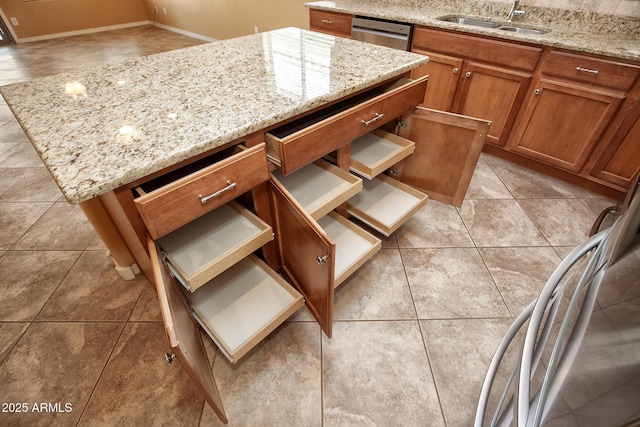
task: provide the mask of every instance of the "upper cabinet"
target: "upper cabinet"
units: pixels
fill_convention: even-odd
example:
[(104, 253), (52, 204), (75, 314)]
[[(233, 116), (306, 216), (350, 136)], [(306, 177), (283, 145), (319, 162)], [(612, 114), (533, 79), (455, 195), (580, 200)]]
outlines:
[(413, 76), (429, 74), (430, 82), (422, 106), (434, 109), (453, 112), (467, 116), (481, 118), (492, 122), (486, 141), (501, 147), (505, 144), (541, 54), (542, 49), (538, 48), (431, 29), (419, 27), (415, 27), (411, 51), (429, 56), (431, 62), (413, 71)]

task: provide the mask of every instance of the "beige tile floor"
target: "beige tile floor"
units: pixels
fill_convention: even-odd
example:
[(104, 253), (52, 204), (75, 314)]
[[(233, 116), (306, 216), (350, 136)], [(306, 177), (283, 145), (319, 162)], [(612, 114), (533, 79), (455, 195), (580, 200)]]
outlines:
[[(585, 238), (596, 213), (613, 202), (586, 191), (483, 154), (462, 207), (458, 209), (431, 201), (383, 245), (383, 250), (336, 291), (334, 337), (328, 340), (304, 308), (234, 366), (208, 344), (213, 370), (232, 426), (470, 426), (483, 375), (499, 339), (514, 317), (535, 296), (563, 255)], [(8, 411), (11, 403), (27, 403), (28, 413), (0, 412), (0, 425), (152, 425), (211, 426), (221, 424), (177, 364), (167, 365), (163, 359), (168, 347), (154, 293), (142, 277), (130, 282), (120, 280), (108, 262), (104, 247), (77, 206), (67, 205), (5, 103), (0, 101), (0, 401)], [(187, 37), (157, 29), (139, 28), (0, 48), (0, 85), (199, 43)], [(59, 404), (59, 411), (44, 413), (33, 410), (40, 403)]]

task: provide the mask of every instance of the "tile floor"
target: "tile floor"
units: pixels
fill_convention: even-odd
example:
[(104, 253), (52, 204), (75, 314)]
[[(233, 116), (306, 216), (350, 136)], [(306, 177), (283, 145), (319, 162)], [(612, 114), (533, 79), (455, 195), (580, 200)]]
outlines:
[[(471, 422), (482, 378), (498, 341), (514, 317), (535, 296), (554, 267), (569, 250), (584, 239), (597, 213), (613, 201), (483, 154), (462, 207), (458, 209), (432, 201), (394, 235), (384, 241), (383, 250), (336, 291), (334, 337), (328, 340), (304, 308), (234, 366), (207, 343), (213, 370), (232, 426), (468, 426)], [(154, 293), (143, 278), (123, 282), (111, 267), (102, 244), (78, 207), (66, 203), (5, 103), (0, 101), (0, 398), (0, 425), (155, 425), (208, 426), (221, 425), (178, 364), (167, 365), (163, 359), (168, 347)], [(139, 28), (0, 48), (0, 85), (199, 43), (187, 37), (157, 29)], [(14, 403), (27, 403), (27, 413), (8, 413)], [(50, 412), (36, 411), (41, 403), (51, 403)]]

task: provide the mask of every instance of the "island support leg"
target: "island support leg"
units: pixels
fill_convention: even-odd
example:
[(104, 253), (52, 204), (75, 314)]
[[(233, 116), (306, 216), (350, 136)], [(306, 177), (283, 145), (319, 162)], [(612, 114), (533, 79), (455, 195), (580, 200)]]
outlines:
[(133, 280), (139, 270), (133, 257), (127, 247), (122, 237), (104, 207), (99, 198), (94, 198), (79, 204), (82, 210), (104, 243), (114, 264), (116, 270), (121, 278), (125, 280)]

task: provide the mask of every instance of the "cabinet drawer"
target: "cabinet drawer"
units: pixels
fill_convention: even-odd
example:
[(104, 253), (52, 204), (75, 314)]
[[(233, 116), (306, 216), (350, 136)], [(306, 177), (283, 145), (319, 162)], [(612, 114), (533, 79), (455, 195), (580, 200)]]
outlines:
[(350, 170), (368, 179), (372, 179), (392, 166), (413, 153), (415, 149), (415, 143), (391, 133), (380, 130), (376, 130), (359, 138), (352, 142), (350, 154)]
[(362, 190), (362, 180), (335, 166), (323, 160), (318, 160), (287, 176), (283, 176), (280, 171), (274, 171), (273, 175), (291, 194), (312, 218), (317, 220)]
[(194, 291), (237, 262), (273, 239), (273, 233), (271, 227), (245, 208), (235, 202), (230, 202), (158, 239), (157, 242), (161, 249), (169, 268), (179, 281), (189, 290)]
[(236, 264), (195, 292), (186, 296), (195, 318), (232, 364), (236, 362), (304, 304), (302, 296), (256, 256), (251, 255)]
[(530, 71), (534, 70), (540, 57), (542, 49), (535, 47), (527, 46), (495, 40), (481, 38), (474, 36), (453, 33), (439, 30), (435, 30), (422, 27), (415, 27), (412, 42), (412, 51), (416, 49), (445, 54), (455, 57), (461, 57), (468, 60), (477, 60), (481, 62), (501, 65), (517, 69)]
[[(268, 180), (268, 170), (264, 143), (247, 149), (238, 148), (236, 153), (187, 175), (166, 183), (166, 176), (139, 186), (136, 190), (141, 196), (135, 199), (136, 206), (148, 229), (150, 235), (155, 239), (174, 230), (248, 191), (257, 185)], [(174, 173), (180, 175), (180, 169)]]
[(325, 11), (310, 9), (309, 13), (310, 21), (310, 30), (319, 31), (343, 37), (350, 37), (351, 35), (352, 19), (353, 15), (342, 14)]
[(280, 165), (284, 176), (320, 158), (344, 145), (346, 141), (351, 141), (367, 133), (398, 116), (413, 109), (422, 102), (426, 88), (428, 75), (417, 80), (401, 79), (378, 87), (333, 105), (308, 116), (273, 130), (265, 135), (269, 159)]
[(338, 287), (341, 284), (354, 272), (376, 253), (381, 249), (381, 240), (372, 235), (335, 212), (330, 212), (329, 214), (319, 219), (318, 223), (334, 243), (336, 247), (334, 273), (334, 287)]
[(356, 218), (388, 237), (396, 230), (427, 202), (428, 196), (407, 185), (385, 175), (381, 175), (373, 180), (365, 180), (363, 184), (363, 191), (349, 200), (347, 211)]
[(568, 78), (572, 80), (596, 84), (602, 86), (625, 90), (630, 89), (640, 74), (640, 67), (628, 64), (618, 62), (561, 52), (552, 51), (547, 62), (542, 69), (544, 74)]

